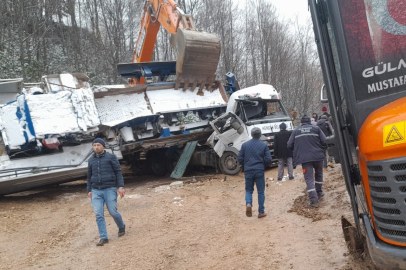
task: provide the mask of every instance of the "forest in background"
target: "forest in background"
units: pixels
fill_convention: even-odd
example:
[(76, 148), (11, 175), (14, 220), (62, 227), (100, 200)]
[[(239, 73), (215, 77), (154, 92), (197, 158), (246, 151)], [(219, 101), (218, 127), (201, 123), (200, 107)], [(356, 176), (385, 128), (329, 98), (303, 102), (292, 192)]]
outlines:
[[(127, 83), (117, 73), (116, 64), (131, 62), (133, 51), (140, 28), (140, 20), (143, 10), (144, 0), (1, 0), (0, 6), (0, 79), (23, 77), (26, 82), (39, 82), (44, 74), (69, 73), (86, 73), (90, 78), (92, 84), (110, 84)], [(192, 14), (197, 28), (209, 32), (216, 33), (220, 36), (222, 49), (220, 62), (217, 71), (217, 78), (223, 80), (227, 72), (234, 73), (241, 87), (247, 87), (261, 83), (270, 83), (281, 93), (284, 103), (288, 109), (296, 111), (300, 115), (320, 112), (319, 90), (323, 83), (321, 71), (313, 36), (311, 21), (304, 25), (299, 23), (297, 18), (282, 19), (276, 8), (267, 0), (246, 0), (245, 2), (229, 0), (177, 0), (179, 4), (187, 14)], [(169, 42), (170, 35), (161, 27), (156, 44), (152, 61), (162, 61), (175, 60)]]

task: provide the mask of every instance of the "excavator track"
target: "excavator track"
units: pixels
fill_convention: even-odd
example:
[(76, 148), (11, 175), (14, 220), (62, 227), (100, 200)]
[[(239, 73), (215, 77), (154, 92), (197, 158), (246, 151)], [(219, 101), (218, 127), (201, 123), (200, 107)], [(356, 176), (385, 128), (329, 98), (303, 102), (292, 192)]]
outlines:
[(203, 89), (211, 90), (211, 88), (216, 78), (216, 74), (215, 74), (219, 61), (221, 49), (220, 39), (218, 35), (201, 31), (193, 30), (187, 30), (179, 28), (176, 33), (171, 34), (171, 45), (177, 55), (176, 68), (176, 78), (175, 89), (179, 89), (180, 85), (183, 84), (183, 90), (190, 88), (193, 90), (199, 87), (198, 95), (203, 95)]

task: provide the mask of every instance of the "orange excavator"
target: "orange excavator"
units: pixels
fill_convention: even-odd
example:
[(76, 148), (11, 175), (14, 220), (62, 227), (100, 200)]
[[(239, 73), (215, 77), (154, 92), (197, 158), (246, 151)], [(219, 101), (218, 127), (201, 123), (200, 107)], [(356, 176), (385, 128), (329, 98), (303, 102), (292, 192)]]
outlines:
[[(175, 52), (176, 60), (176, 75), (175, 90), (182, 86), (184, 89), (200, 87), (198, 94), (202, 94), (202, 90), (206, 86), (209, 91), (216, 77), (215, 73), (219, 62), (221, 46), (218, 35), (197, 30), (191, 15), (185, 14), (178, 4), (172, 0), (149, 0), (145, 2), (143, 15), (141, 21), (141, 27), (134, 51), (132, 62), (141, 64), (139, 65), (123, 64), (118, 67), (119, 73), (125, 77), (130, 78), (129, 83), (134, 85), (146, 82), (147, 73), (154, 75), (154, 66), (162, 72), (162, 65), (148, 65), (152, 58), (154, 48), (159, 30), (161, 25), (171, 34), (170, 43)], [(130, 77), (131, 69), (138, 71), (140, 67), (147, 70), (140, 73), (141, 75)], [(169, 75), (172, 75), (172, 61), (163, 66), (169, 70)]]
[[(340, 161), (351, 205), (355, 227), (350, 223), (351, 219), (342, 218), (344, 237), (351, 251), (364, 249), (364, 239), (372, 260), (378, 267), (388, 270), (406, 269), (406, 118), (406, 1), (374, 0), (308, 0), (313, 23), (313, 27), (325, 85), (321, 90), (321, 101), (329, 103), (335, 131), (335, 138), (327, 142), (333, 156)], [(323, 95), (327, 92), (327, 100)]]

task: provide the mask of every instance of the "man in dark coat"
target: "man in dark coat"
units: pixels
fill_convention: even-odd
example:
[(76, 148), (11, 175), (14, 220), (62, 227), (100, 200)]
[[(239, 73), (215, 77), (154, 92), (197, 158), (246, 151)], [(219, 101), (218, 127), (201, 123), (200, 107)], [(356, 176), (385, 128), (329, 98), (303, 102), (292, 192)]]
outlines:
[(319, 119), (321, 119), (321, 116), (324, 115), (325, 115), (329, 118), (331, 116), (328, 112), (328, 111), (327, 107), (323, 107), (322, 110), (322, 114), (321, 114)]
[(268, 146), (260, 140), (261, 134), (261, 130), (258, 128), (253, 128), (251, 132), (252, 139), (243, 144), (239, 153), (238, 158), (239, 163), (243, 165), (245, 177), (245, 187), (246, 193), (245, 197), (246, 201), (246, 214), (248, 217), (252, 217), (252, 196), (254, 189), (254, 184), (256, 185), (258, 194), (258, 200), (259, 208), (258, 213), (258, 218), (262, 218), (266, 216), (264, 204), (265, 200), (265, 182), (264, 171), (269, 165), (272, 159)]
[[(322, 115), (319, 121), (317, 121), (317, 126), (322, 130), (326, 137), (328, 137), (334, 135), (334, 130), (331, 124), (328, 120), (328, 119), (327, 115)], [(323, 166), (325, 171), (327, 170), (327, 166), (334, 168), (334, 166), (332, 162), (332, 156), (329, 156), (327, 162), (327, 149), (324, 150), (325, 154), (325, 157), (323, 161)]]
[(88, 164), (87, 187), (88, 197), (90, 197), (95, 214), (99, 233), (101, 238), (97, 244), (97, 246), (102, 246), (106, 243), (108, 243), (108, 239), (105, 219), (104, 216), (104, 205), (105, 203), (109, 212), (119, 229), (118, 236), (121, 236), (125, 234), (125, 225), (121, 215), (117, 209), (117, 192), (121, 198), (125, 195), (124, 183), (120, 165), (116, 156), (105, 151), (105, 143), (101, 138), (96, 138), (93, 142), (94, 155), (89, 159)]
[(286, 125), (287, 124), (284, 123), (280, 124), (280, 131), (274, 135), (274, 156), (278, 158), (278, 180), (281, 181), (283, 177), (284, 171), (284, 166), (285, 162), (286, 162), (288, 169), (289, 180), (290, 180), (294, 179), (293, 172), (293, 152), (287, 148), (287, 143), (292, 133), (292, 131), (287, 131), (286, 129)]
[(322, 130), (326, 137), (328, 137), (334, 135), (334, 131), (332, 126), (330, 122), (328, 121), (328, 117), (325, 115), (323, 115), (319, 118), (321, 119), (317, 121), (317, 126)]
[(289, 149), (293, 150), (293, 158), (294, 166), (301, 163), (305, 179), (307, 192), (310, 200), (310, 206), (314, 207), (318, 207), (318, 200), (325, 195), (322, 190), (323, 178), (323, 166), (324, 152), (323, 148), (327, 146), (326, 141), (326, 137), (319, 127), (310, 124), (310, 118), (306, 115), (301, 118), (301, 125), (293, 131), (287, 145)]

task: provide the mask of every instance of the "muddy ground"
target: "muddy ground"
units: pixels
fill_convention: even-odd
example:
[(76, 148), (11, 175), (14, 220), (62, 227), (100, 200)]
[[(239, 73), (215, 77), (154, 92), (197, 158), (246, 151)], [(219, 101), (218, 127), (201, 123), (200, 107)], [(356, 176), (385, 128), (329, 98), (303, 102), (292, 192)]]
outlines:
[(348, 252), (342, 234), (340, 218), (343, 214), (352, 216), (339, 165), (325, 173), (325, 196), (318, 209), (310, 209), (307, 205), (304, 180), (299, 167), (295, 170), (295, 179), (282, 182), (275, 181), (277, 170), (273, 169), (266, 171), (267, 182), (265, 207), (268, 217), (257, 219), (257, 197), (254, 191), (254, 214), (252, 218), (245, 217), (244, 184), (243, 174), (232, 176), (217, 175), (199, 178), (197, 183), (189, 183), (182, 187), (169, 189), (166, 185), (172, 181), (168, 178), (141, 177), (126, 180), (126, 196), (118, 201), (118, 207), (127, 226), (127, 234), (118, 239), (116, 225), (106, 210), (106, 218), (110, 242), (101, 248), (95, 245), (99, 238), (91, 204), (85, 190), (85, 182), (81, 181), (2, 197), (0, 201), (0, 269), (282, 269), (332, 269), (347, 270), (376, 269), (365, 254), (354, 256)]

